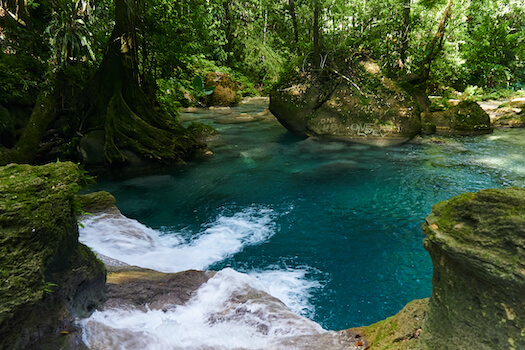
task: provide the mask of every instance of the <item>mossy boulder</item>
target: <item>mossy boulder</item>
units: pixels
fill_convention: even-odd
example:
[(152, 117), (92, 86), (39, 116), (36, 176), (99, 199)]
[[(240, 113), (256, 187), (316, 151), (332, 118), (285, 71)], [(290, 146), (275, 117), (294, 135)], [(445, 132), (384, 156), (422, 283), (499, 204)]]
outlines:
[(421, 129), (418, 105), (415, 100), (394, 81), (383, 75), (377, 63), (364, 57), (353, 64), (343, 61), (326, 66), (321, 72), (311, 73), (298, 71), (278, 85), (270, 94), (270, 110), (289, 131), (306, 136), (322, 136), (340, 138), (355, 142), (385, 145), (407, 141), (419, 133)]
[[(21, 349), (29, 347), (57, 349), (74, 340), (70, 335), (74, 333), (73, 318), (88, 316), (103, 298), (105, 278), (105, 267), (88, 248), (78, 242), (77, 215), (80, 211), (76, 197), (76, 193), (86, 180), (84, 173), (73, 163), (54, 163), (37, 167), (13, 164), (0, 168), (0, 275), (2, 282), (0, 286), (0, 349)], [(44, 342), (51, 345), (35, 345)]]
[(474, 193), (466, 193), (434, 206), (423, 227), (423, 231), (426, 236), (424, 246), (429, 252), (433, 262), (434, 270), (432, 282), (433, 289), (424, 323), (421, 339), (424, 346), (429, 349), (525, 349), (525, 260), (525, 188), (508, 188), (485, 190)]
[(205, 75), (204, 80), (204, 86), (216, 87), (215, 88), (212, 94), (208, 96), (207, 103), (210, 106), (229, 106), (237, 104), (240, 101), (236, 93), (237, 90), (236, 85), (228, 74), (223, 73), (219, 72), (210, 72)]
[(480, 107), (478, 103), (470, 101), (461, 101), (459, 104), (445, 111), (426, 113), (422, 113), (422, 121), (425, 125), (426, 130), (432, 130), (432, 133), (441, 134), (468, 135), (485, 134), (493, 131), (489, 115)]

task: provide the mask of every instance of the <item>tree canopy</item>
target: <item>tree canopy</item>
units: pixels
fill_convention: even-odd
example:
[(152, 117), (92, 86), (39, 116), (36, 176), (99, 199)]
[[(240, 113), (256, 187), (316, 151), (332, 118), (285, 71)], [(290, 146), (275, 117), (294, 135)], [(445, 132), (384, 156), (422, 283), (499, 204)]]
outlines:
[[(117, 81), (114, 74), (131, 75), (125, 85), (134, 84), (133, 91), (141, 91), (140, 98), (130, 98), (138, 103), (155, 111), (156, 120), (171, 120), (168, 124), (177, 125), (175, 107), (203, 101), (203, 94), (191, 86), (195, 77), (212, 71), (228, 73), (240, 89), (240, 95), (264, 94), (280, 79), (286, 79), (286, 70), (307, 65), (322, 66), (328, 57), (335, 55), (350, 60), (357, 54), (364, 54), (378, 62), (383, 70), (392, 78), (409, 80), (425, 75), (427, 94), (441, 94), (448, 90), (483, 89), (519, 89), (525, 87), (525, 5), (519, 0), (208, 0), (128, 0), (122, 4), (122, 0), (0, 0), (0, 105), (0, 145), (12, 149), (22, 136), (22, 129), (29, 119), (29, 110), (45, 97), (50, 100), (49, 111), (52, 127), (66, 142), (53, 141), (46, 132), (50, 125), (42, 126), (41, 136), (61, 147), (61, 155), (72, 156), (78, 144), (77, 136), (101, 121), (113, 93), (103, 81)], [(111, 59), (111, 50), (126, 57), (119, 65), (127, 69), (116, 73), (102, 65)], [(124, 22), (127, 29), (115, 35), (116, 28)], [(133, 51), (123, 53), (124, 46)], [(123, 5), (126, 13), (118, 13)], [(119, 41), (121, 47), (111, 49)], [(94, 109), (100, 109), (94, 117)]]

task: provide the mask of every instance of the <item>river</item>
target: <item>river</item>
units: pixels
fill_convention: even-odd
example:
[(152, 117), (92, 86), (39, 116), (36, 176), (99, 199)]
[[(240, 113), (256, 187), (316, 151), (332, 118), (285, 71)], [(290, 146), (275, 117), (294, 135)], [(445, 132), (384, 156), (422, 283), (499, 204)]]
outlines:
[[(525, 162), (522, 154), (525, 144), (525, 129), (501, 129), (484, 136), (443, 138), (427, 137), (406, 144), (385, 148), (312, 138), (302, 139), (290, 134), (272, 116), (264, 115), (266, 100), (253, 100), (230, 109), (203, 109), (180, 115), (185, 124), (196, 121), (212, 125), (222, 136), (208, 144), (215, 156), (187, 165), (128, 175), (101, 177), (91, 190), (109, 190), (116, 198), (119, 209), (137, 225), (143, 227), (155, 241), (154, 248), (144, 249), (138, 241), (127, 241), (125, 247), (92, 234), (93, 226), (81, 230), (81, 239), (97, 251), (128, 263), (167, 272), (195, 269), (220, 270), (230, 268), (244, 278), (250, 278), (255, 286), (279, 298), (293, 311), (314, 321), (327, 330), (337, 330), (373, 323), (396, 313), (409, 301), (430, 296), (432, 267), (430, 258), (422, 246), (421, 225), (435, 203), (465, 192), (483, 189), (525, 185)], [(229, 124), (228, 117), (241, 114), (239, 121), (248, 121), (250, 116), (263, 115), (255, 121)], [(119, 232), (116, 223), (111, 230)]]

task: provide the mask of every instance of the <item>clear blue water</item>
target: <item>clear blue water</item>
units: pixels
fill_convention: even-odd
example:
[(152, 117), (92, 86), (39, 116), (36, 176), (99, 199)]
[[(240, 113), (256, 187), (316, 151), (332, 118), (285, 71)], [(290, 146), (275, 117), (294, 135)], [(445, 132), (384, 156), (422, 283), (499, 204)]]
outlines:
[[(525, 139), (525, 130), (498, 130), (490, 136), (447, 138), (447, 143), (425, 142), (412, 143), (386, 148), (378, 148), (341, 142), (298, 138), (290, 134), (274, 119), (238, 124), (217, 124), (211, 117), (211, 111), (204, 110), (199, 113), (183, 114), (184, 120), (196, 120), (213, 125), (221, 132), (221, 138), (209, 144), (215, 157), (181, 167), (175, 167), (127, 176), (109, 176), (99, 179), (93, 190), (107, 190), (117, 198), (117, 205), (125, 215), (158, 230), (185, 232), (189, 237), (220, 216), (230, 216), (247, 209), (271, 209), (275, 234), (261, 244), (244, 246), (240, 252), (212, 264), (209, 269), (233, 268), (239, 271), (306, 269), (306, 279), (319, 282), (319, 287), (312, 290), (308, 300), (313, 309), (304, 313), (327, 329), (336, 330), (373, 323), (396, 313), (409, 301), (430, 296), (432, 268), (430, 258), (422, 246), (421, 225), (434, 204), (464, 192), (512, 185), (525, 186), (525, 162), (522, 156)], [(234, 111), (254, 114), (266, 108), (264, 104), (254, 103), (237, 106)]]

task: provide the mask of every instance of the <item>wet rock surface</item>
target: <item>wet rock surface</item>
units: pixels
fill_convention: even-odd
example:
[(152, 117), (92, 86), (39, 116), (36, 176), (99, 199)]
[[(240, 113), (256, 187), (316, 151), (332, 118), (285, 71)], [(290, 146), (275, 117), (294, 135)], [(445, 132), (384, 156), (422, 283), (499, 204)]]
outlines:
[(107, 300), (99, 310), (118, 307), (123, 308), (133, 307), (145, 311), (147, 308), (161, 310), (176, 306), (185, 304), (200, 286), (213, 276), (214, 272), (208, 272), (191, 270), (173, 274), (157, 272), (157, 271), (128, 266), (108, 266), (107, 292)]
[[(231, 287), (231, 293), (223, 305), (206, 313), (204, 322), (210, 327), (240, 327), (241, 332), (245, 332), (247, 328), (251, 329), (255, 337), (269, 338), (261, 343), (271, 344), (271, 349), (324, 349), (328, 350), (349, 349), (363, 349), (369, 344), (359, 334), (351, 330), (332, 332), (322, 330), (320, 326), (311, 321), (293, 313), (279, 300), (262, 291), (245, 286), (240, 288)], [(101, 312), (115, 310), (139, 310), (144, 313), (159, 310), (166, 313), (166, 319), (173, 312), (187, 304), (191, 305), (198, 296), (200, 289), (207, 289), (207, 293), (214, 293), (217, 282), (211, 279), (222, 272), (188, 270), (178, 273), (163, 273), (130, 266), (109, 267), (106, 303), (99, 309)], [(83, 327), (90, 341), (90, 349), (119, 348), (124, 344), (126, 349), (153, 349), (158, 339), (150, 334), (128, 329), (116, 329), (102, 322), (87, 320)], [(194, 343), (190, 340), (179, 340), (161, 342), (169, 345), (169, 349), (268, 349), (267, 344), (260, 347), (253, 343), (246, 347), (208, 344), (202, 339)], [(201, 314), (195, 314), (191, 317), (200, 318)], [(201, 334), (200, 338), (206, 338), (207, 334)], [(173, 331), (178, 328), (174, 325)]]

